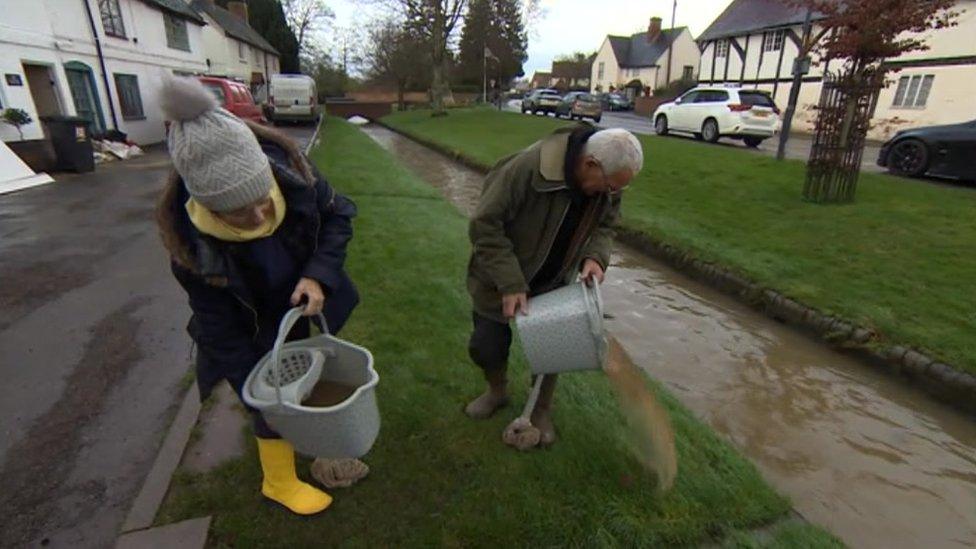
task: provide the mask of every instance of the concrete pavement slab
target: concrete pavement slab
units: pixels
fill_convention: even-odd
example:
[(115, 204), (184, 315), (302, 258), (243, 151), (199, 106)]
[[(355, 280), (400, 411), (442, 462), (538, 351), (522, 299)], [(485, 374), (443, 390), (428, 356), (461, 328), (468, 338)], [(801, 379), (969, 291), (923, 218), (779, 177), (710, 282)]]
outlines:
[(192, 549), (203, 548), (206, 543), (211, 517), (193, 519), (149, 529), (132, 532), (122, 536), (116, 541), (115, 549)]
[(243, 455), (245, 448), (244, 430), (248, 422), (248, 415), (230, 385), (222, 382), (214, 391), (211, 397), (212, 401), (201, 413), (196, 426), (196, 432), (184, 453), (180, 468), (187, 471), (197, 473), (209, 471), (230, 460)]

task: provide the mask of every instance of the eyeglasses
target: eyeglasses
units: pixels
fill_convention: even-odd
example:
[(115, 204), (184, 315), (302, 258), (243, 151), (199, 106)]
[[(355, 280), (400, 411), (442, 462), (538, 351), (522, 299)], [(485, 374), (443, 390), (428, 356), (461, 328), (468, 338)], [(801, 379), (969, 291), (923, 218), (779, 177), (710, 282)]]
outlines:
[(624, 185), (624, 186), (618, 189), (614, 189), (601, 163), (597, 163), (601, 172), (602, 177), (603, 181), (603, 186), (607, 194), (611, 197), (616, 197), (621, 195), (628, 187), (628, 185)]

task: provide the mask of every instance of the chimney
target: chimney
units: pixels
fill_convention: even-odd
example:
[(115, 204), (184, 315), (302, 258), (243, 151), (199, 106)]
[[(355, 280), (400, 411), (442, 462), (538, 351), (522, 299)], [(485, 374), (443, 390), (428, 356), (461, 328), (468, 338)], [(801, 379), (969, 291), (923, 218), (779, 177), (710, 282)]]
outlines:
[(647, 40), (649, 43), (653, 43), (661, 34), (662, 18), (658, 17), (651, 17), (648, 29)]
[(248, 12), (248, 8), (246, 3), (242, 1), (229, 1), (227, 4), (227, 10), (243, 21), (245, 24), (249, 24)]

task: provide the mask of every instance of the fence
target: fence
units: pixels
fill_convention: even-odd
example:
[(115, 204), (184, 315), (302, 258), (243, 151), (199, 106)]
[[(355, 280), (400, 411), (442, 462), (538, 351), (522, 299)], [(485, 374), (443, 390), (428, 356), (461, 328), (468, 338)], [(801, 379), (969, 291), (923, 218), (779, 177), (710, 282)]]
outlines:
[(881, 78), (873, 73), (858, 75), (825, 73), (823, 82), (820, 101), (816, 109), (817, 115), (814, 139), (808, 164), (804, 193), (806, 199), (817, 202), (853, 202), (861, 164), (866, 136), (881, 87)]

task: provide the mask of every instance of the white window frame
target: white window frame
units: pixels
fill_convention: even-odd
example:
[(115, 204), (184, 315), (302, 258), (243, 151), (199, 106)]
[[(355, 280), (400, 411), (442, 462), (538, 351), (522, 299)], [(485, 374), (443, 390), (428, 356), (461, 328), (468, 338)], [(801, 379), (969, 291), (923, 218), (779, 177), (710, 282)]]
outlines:
[[(146, 120), (145, 109), (142, 99), (137, 75), (125, 73), (113, 73), (113, 78), (115, 85), (123, 120)], [(126, 95), (124, 88), (120, 84), (120, 76), (123, 81), (130, 82), (133, 87), (128, 91), (132, 91), (131, 102), (126, 103), (125, 99)], [(138, 109), (137, 113), (130, 109)], [(129, 107), (128, 113), (126, 108)]]
[(599, 62), (598, 65), (598, 75), (597, 79), (602, 81), (604, 77), (605, 69), (605, 62)]
[(921, 110), (926, 108), (927, 102), (934, 84), (935, 74), (914, 74), (910, 75), (904, 75), (899, 78), (892, 104), (892, 108)]
[[(124, 21), (122, 15), (119, 0), (98, 0), (99, 13), (104, 32), (108, 36), (125, 39), (127, 38)], [(108, 18), (108, 23), (105, 22)]]
[(165, 35), (168, 48), (187, 52), (191, 51), (189, 39), (189, 35), (186, 20), (182, 18), (169, 13), (163, 13)]
[(727, 58), (729, 53), (730, 45), (729, 39), (721, 39), (716, 41), (714, 46), (715, 50), (716, 57), (721, 58)]
[(781, 29), (779, 30), (763, 32), (763, 52), (773, 52), (780, 51), (783, 47), (785, 39), (785, 29)]
[(234, 41), (237, 43), (238, 49), (239, 60), (242, 61), (246, 61), (245, 50), (245, 45), (242, 41), (236, 40)]

